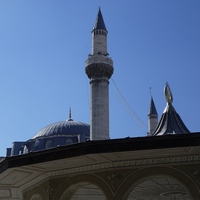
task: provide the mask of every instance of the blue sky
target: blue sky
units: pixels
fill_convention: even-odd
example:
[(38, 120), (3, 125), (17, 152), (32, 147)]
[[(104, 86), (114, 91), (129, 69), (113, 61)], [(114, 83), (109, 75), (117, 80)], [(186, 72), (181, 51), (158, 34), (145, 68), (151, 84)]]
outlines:
[(1, 72), (0, 89), (0, 156), (5, 156), (7, 147), (11, 147), (13, 141), (25, 141), (31, 138), (42, 128), (51, 123), (68, 119), (69, 106), (72, 110), (72, 118), (77, 121), (89, 123), (89, 97), (90, 93), (89, 80), (85, 73), (85, 62), (91, 51), (91, 32), (100, 6), (108, 32), (108, 51), (114, 62), (114, 73), (110, 82), (110, 138), (136, 137), (145, 136), (147, 131), (147, 117), (150, 101), (149, 86), (160, 118), (166, 104), (163, 92), (164, 84), (168, 81), (174, 97), (173, 105), (190, 131), (195, 132), (200, 131), (200, 94), (199, 90), (200, 82), (200, 0), (127, 0), (123, 1), (105, 0), (58, 0), (21, 0), (17, 1), (0, 0), (0, 68)]

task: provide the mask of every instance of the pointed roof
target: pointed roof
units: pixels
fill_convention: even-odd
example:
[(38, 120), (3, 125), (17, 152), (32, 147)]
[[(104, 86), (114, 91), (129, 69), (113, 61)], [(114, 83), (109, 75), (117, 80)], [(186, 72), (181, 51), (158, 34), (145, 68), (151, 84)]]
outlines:
[(152, 115), (155, 114), (153, 115), (158, 115), (157, 112), (154, 102), (153, 97), (151, 97), (151, 100), (150, 107), (148, 115)]
[(96, 20), (94, 26), (93, 30), (98, 29), (103, 29), (107, 31), (103, 18), (100, 8), (99, 9)]
[(164, 88), (165, 96), (167, 103), (166, 108), (165, 108), (160, 120), (155, 130), (152, 134), (154, 136), (172, 134), (180, 134), (191, 133), (185, 125), (181, 118), (172, 105), (173, 99), (172, 93), (168, 84), (168, 82)]
[(171, 104), (167, 104), (167, 105), (156, 128), (154, 132), (151, 134), (154, 136), (162, 135), (173, 134), (181, 134), (190, 133), (190, 132), (187, 128), (179, 115)]

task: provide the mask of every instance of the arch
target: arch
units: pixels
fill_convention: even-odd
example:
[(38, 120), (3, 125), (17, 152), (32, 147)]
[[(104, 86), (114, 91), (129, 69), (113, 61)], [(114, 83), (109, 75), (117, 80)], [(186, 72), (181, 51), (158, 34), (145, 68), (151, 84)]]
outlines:
[(40, 150), (41, 148), (41, 143), (39, 139), (36, 139), (34, 143), (34, 150)]
[[(192, 200), (196, 200), (200, 199), (200, 194), (197, 186), (196, 185), (187, 175), (180, 171), (174, 168), (160, 167), (155, 167), (153, 168), (147, 168), (140, 170), (136, 171), (129, 176), (121, 185), (116, 194), (116, 200), (127, 200), (130, 194), (133, 189), (139, 186), (143, 187), (142, 186), (141, 184), (148, 184), (148, 182), (145, 183), (145, 181), (151, 180), (159, 182), (159, 178), (166, 178), (171, 181), (172, 181), (172, 184), (177, 185), (175, 184), (180, 185), (180, 190), (182, 190), (182, 194), (184, 194), (188, 192), (191, 198), (187, 198)], [(161, 197), (168, 194), (163, 192), (161, 195)]]
[(105, 200), (107, 199), (105, 195), (101, 189), (102, 188), (100, 188), (94, 184), (87, 182), (82, 182), (71, 186), (65, 193), (61, 199), (62, 200), (68, 199), (73, 200), (93, 199), (100, 200)]
[(50, 139), (46, 141), (45, 145), (45, 149), (51, 148), (53, 145), (53, 143), (51, 139)]
[(25, 198), (25, 195), (23, 199), (26, 200), (44, 200), (48, 199), (48, 194), (46, 194), (44, 190), (40, 187), (36, 187), (26, 193), (28, 194)]
[(113, 199), (113, 194), (110, 187), (100, 178), (94, 175), (88, 174), (86, 175), (78, 175), (74, 177), (68, 179), (61, 185), (56, 194), (54, 198), (54, 200), (61, 199), (59, 200), (70, 199), (74, 200), (72, 199), (76, 197), (77, 197), (84, 192), (88, 191), (91, 195), (91, 191), (92, 191), (95, 198), (92, 197), (88, 198), (85, 196), (86, 198), (84, 199), (94, 199), (98, 200), (98, 199), (95, 195), (103, 197), (102, 200), (106, 199), (107, 200)]
[(191, 200), (191, 196), (188, 190), (178, 181), (168, 176), (163, 176), (153, 175), (155, 176), (150, 176), (146, 178), (141, 180), (134, 186), (130, 192), (128, 197), (127, 200), (136, 199), (141, 199), (145, 200), (154, 199), (159, 199), (163, 200), (168, 199), (175, 199), (180, 200), (182, 199), (187, 200)]
[(43, 200), (42, 196), (39, 194), (37, 193), (33, 195), (32, 196), (30, 200)]
[(67, 140), (66, 138), (65, 145), (67, 145), (74, 143), (72, 142), (74, 141), (70, 138), (68, 138)]

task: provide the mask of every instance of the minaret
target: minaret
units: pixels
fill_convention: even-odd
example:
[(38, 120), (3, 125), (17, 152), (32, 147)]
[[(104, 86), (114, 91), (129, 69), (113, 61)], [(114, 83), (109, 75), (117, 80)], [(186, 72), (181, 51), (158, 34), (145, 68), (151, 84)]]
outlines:
[(153, 98), (151, 97), (150, 109), (148, 115), (148, 136), (151, 136), (155, 129), (158, 123), (158, 116), (156, 108), (154, 102)]
[(92, 54), (88, 56), (88, 58), (86, 62), (86, 66), (85, 70), (87, 75), (90, 80), (90, 140), (100, 140), (109, 139), (109, 80), (113, 73), (113, 63), (112, 58), (108, 57), (107, 46), (107, 36), (108, 32), (105, 25), (100, 8), (99, 9), (98, 14), (95, 23), (94, 27), (92, 31)]

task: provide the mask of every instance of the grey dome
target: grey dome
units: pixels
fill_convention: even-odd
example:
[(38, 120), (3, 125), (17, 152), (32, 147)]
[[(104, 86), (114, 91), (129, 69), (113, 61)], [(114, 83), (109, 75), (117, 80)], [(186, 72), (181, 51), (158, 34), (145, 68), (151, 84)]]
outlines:
[(38, 131), (33, 138), (29, 140), (22, 145), (20, 144), (23, 149), (22, 153), (25, 153), (47, 149), (52, 148), (59, 146), (68, 145), (76, 143), (83, 142), (87, 141), (90, 137), (90, 128), (89, 124), (84, 123), (75, 121), (72, 120), (70, 115), (70, 118), (67, 120), (54, 123), (47, 126)]
[(45, 127), (38, 131), (34, 137), (31, 139), (33, 139), (44, 137), (59, 136), (76, 135), (83, 135), (87, 137), (89, 137), (90, 132), (90, 128), (89, 124), (84, 123), (76, 121), (73, 121), (71, 118), (70, 120), (62, 121), (51, 124)]

